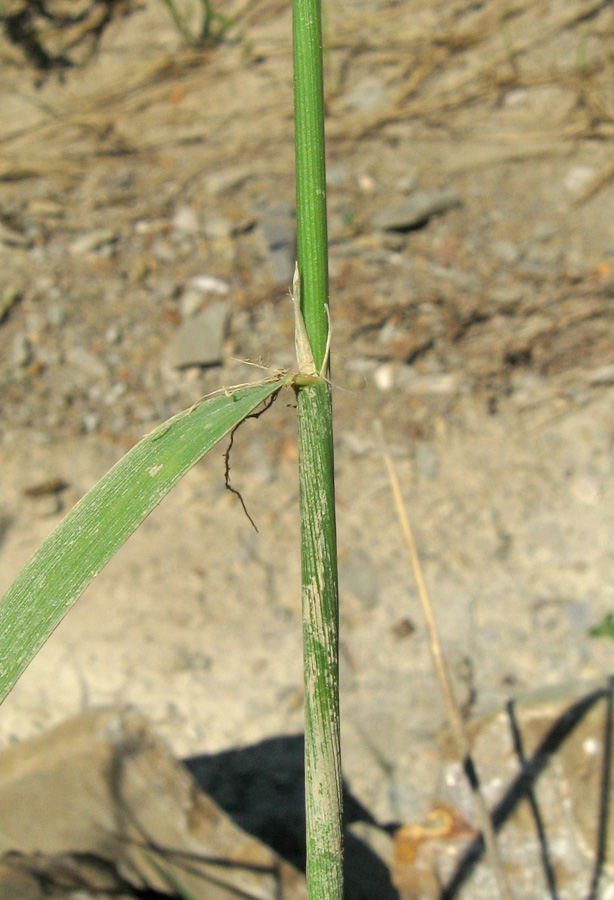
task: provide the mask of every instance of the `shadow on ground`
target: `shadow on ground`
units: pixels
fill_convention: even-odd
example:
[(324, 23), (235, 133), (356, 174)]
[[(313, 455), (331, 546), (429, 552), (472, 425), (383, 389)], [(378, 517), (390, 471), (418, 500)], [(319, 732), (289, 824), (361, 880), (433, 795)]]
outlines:
[[(189, 758), (183, 761), (199, 785), (241, 828), (260, 839), (301, 870), (305, 870), (306, 850), (305, 846), (304, 739), (302, 735), (270, 739), (242, 749)], [(363, 842), (348, 831), (350, 823), (362, 821), (372, 825), (377, 824), (370, 813), (355, 799), (344, 784), (345, 863), (346, 899), (358, 900), (376, 897), (380, 900), (397, 900), (398, 895), (391, 882), (388, 869), (376, 854)]]

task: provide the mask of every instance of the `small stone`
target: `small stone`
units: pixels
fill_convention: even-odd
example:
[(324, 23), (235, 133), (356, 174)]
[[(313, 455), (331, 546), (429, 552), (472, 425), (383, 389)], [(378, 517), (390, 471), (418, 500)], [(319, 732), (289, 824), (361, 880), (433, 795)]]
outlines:
[(385, 231), (390, 230), (402, 231), (416, 229), (426, 224), (431, 217), (442, 214), (455, 207), (462, 205), (462, 200), (454, 190), (449, 188), (444, 188), (437, 190), (416, 192), (409, 199), (380, 211), (373, 219), (374, 227)]
[(407, 383), (406, 389), (411, 393), (417, 395), (449, 395), (454, 394), (458, 391), (460, 380), (460, 376), (455, 373), (441, 373), (432, 375), (416, 376), (412, 377)]
[(15, 367), (21, 368), (27, 366), (32, 360), (33, 356), (31, 343), (27, 336), (22, 331), (14, 337), (12, 348), (12, 362)]
[(182, 319), (185, 320), (190, 318), (198, 312), (203, 307), (203, 296), (199, 291), (189, 288), (183, 292), (179, 301), (179, 306)]
[(61, 305), (56, 303), (52, 303), (46, 308), (45, 315), (49, 325), (54, 328), (59, 328), (63, 326), (66, 321), (67, 316), (65, 308)]
[(240, 187), (249, 178), (251, 173), (250, 169), (244, 166), (236, 166), (221, 171), (210, 174), (206, 179), (206, 189), (210, 194), (215, 196)]
[(118, 240), (118, 236), (116, 232), (108, 228), (104, 228), (82, 235), (73, 241), (69, 246), (69, 252), (74, 256), (86, 255), (114, 243)]
[(233, 232), (233, 224), (225, 217), (220, 216), (208, 218), (204, 225), (203, 230), (204, 236), (210, 240), (224, 240), (229, 238)]
[(31, 215), (46, 218), (60, 219), (64, 217), (64, 208), (61, 204), (51, 200), (39, 199), (41, 200), (34, 200), (29, 203), (28, 208)]
[(517, 88), (507, 92), (504, 96), (503, 100), (505, 105), (512, 108), (524, 105), (527, 99), (527, 90), (524, 88)]
[(171, 264), (175, 262), (177, 255), (175, 248), (173, 248), (169, 242), (161, 238), (155, 241), (151, 248), (151, 252), (154, 258), (159, 262), (165, 264)]
[(577, 165), (570, 168), (564, 176), (564, 186), (566, 190), (573, 194), (580, 193), (584, 188), (588, 186), (595, 177), (596, 173), (592, 167), (581, 165)]
[(214, 301), (203, 312), (189, 319), (179, 329), (165, 353), (165, 363), (174, 368), (183, 368), (191, 366), (207, 366), (220, 364), (223, 359), (223, 344), (231, 308), (226, 301)]
[(281, 202), (270, 207), (261, 214), (261, 226), (264, 239), (268, 251), (274, 282), (278, 284), (287, 284), (291, 282), (294, 270), (296, 255), (295, 218), (292, 206), (286, 202)]
[(599, 367), (587, 373), (586, 377), (589, 384), (593, 386), (604, 386), (614, 384), (614, 364), (608, 364)]
[(597, 504), (600, 496), (599, 486), (594, 479), (587, 476), (579, 476), (574, 482), (572, 486), (572, 490), (575, 497), (583, 504), (591, 506)]
[(111, 406), (116, 403), (119, 398), (125, 394), (127, 390), (127, 386), (125, 381), (115, 383), (104, 397), (104, 405)]
[(374, 178), (370, 175), (366, 174), (361, 174), (358, 179), (358, 186), (362, 193), (367, 194), (371, 194), (375, 192), (376, 186), (376, 182)]
[(387, 392), (391, 390), (394, 385), (395, 380), (394, 375), (394, 370), (392, 364), (386, 363), (376, 369), (373, 375), (373, 377), (376, 387), (382, 392)]
[(347, 106), (358, 111), (366, 111), (380, 107), (386, 103), (387, 93), (380, 80), (372, 77), (367, 77), (361, 81), (345, 95), (345, 99)]
[(440, 462), (438, 454), (431, 445), (425, 442), (419, 442), (416, 449), (415, 464), (416, 470), (418, 474), (429, 479), (435, 479), (438, 474), (440, 466)]
[(197, 234), (200, 230), (200, 226), (197, 214), (192, 207), (186, 206), (179, 206), (172, 220), (172, 225), (175, 230), (187, 234)]
[(17, 285), (13, 283), (10, 283), (5, 286), (0, 297), (0, 323), (5, 319), (11, 309), (22, 297), (22, 293)]
[(208, 294), (220, 296), (226, 296), (230, 289), (228, 283), (220, 279), (207, 275), (199, 275), (191, 278), (189, 281), (190, 286), (197, 291), (203, 294)]
[(113, 345), (119, 344), (121, 341), (121, 331), (117, 325), (112, 325), (106, 330), (105, 335), (105, 340), (108, 344)]
[(346, 163), (337, 163), (327, 167), (326, 176), (326, 182), (329, 187), (338, 188), (342, 187), (348, 184), (350, 179), (349, 169)]
[(509, 265), (512, 265), (517, 262), (521, 255), (521, 251), (517, 245), (509, 241), (501, 240), (503, 241), (496, 241), (492, 246), (493, 255), (503, 262)]
[(418, 173), (416, 169), (410, 171), (400, 178), (397, 185), (399, 192), (407, 194), (411, 193), (415, 187), (418, 179)]
[(101, 423), (101, 417), (99, 413), (95, 412), (85, 414), (82, 420), (82, 429), (85, 434), (92, 434), (99, 430)]
[(88, 375), (97, 378), (106, 378), (108, 373), (106, 367), (99, 357), (83, 348), (78, 346), (69, 348), (66, 354), (66, 361), (71, 365)]

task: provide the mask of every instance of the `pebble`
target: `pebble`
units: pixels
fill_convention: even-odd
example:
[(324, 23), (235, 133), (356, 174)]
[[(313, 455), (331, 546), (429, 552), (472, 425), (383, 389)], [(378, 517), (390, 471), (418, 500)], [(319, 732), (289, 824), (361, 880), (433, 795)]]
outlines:
[(381, 392), (389, 392), (393, 387), (395, 382), (394, 371), (392, 364), (386, 363), (377, 368), (373, 374), (373, 378), (376, 386)]
[(171, 264), (175, 262), (177, 254), (175, 249), (167, 240), (160, 238), (154, 242), (151, 249), (151, 253), (158, 262), (165, 264)]
[(45, 314), (47, 322), (52, 328), (59, 328), (63, 326), (67, 318), (66, 310), (63, 306), (57, 303), (53, 303), (48, 305), (45, 311)]
[(71, 255), (76, 256), (85, 255), (96, 251), (117, 241), (119, 236), (114, 230), (107, 228), (103, 228), (80, 236), (69, 245), (69, 251)]
[(92, 434), (99, 430), (101, 423), (101, 415), (97, 412), (90, 412), (83, 416), (82, 423), (82, 429), (85, 434)]
[(340, 188), (346, 186), (350, 180), (350, 172), (346, 163), (336, 163), (327, 167), (326, 176), (326, 180), (327, 186), (334, 188)]
[(365, 111), (382, 107), (386, 103), (387, 93), (380, 80), (372, 77), (367, 77), (354, 86), (345, 96), (346, 105), (358, 111)]
[(66, 362), (88, 375), (101, 379), (107, 377), (107, 368), (101, 359), (91, 352), (81, 347), (77, 346), (68, 349), (66, 353)]
[(104, 397), (104, 402), (106, 406), (111, 406), (117, 402), (117, 400), (125, 394), (127, 390), (127, 386), (125, 381), (120, 381), (113, 385), (111, 389), (106, 394)]
[(614, 384), (614, 364), (607, 364), (592, 370), (586, 374), (587, 381), (592, 386), (604, 386)]
[(388, 207), (377, 213), (373, 220), (374, 227), (386, 231), (390, 230), (401, 231), (415, 229), (425, 225), (431, 217), (442, 214), (455, 207), (462, 205), (462, 200), (454, 190), (449, 188), (443, 188), (438, 190), (417, 192), (402, 202)]
[(39, 217), (60, 219), (64, 217), (64, 209), (62, 205), (52, 200), (46, 199), (32, 200), (28, 205), (28, 209), (31, 215)]
[(407, 391), (412, 394), (419, 395), (449, 395), (457, 393), (460, 385), (460, 375), (457, 373), (442, 373), (420, 376), (415, 375), (410, 367), (405, 367), (410, 369), (411, 375), (404, 384)]
[(580, 476), (572, 483), (572, 491), (577, 500), (586, 505), (590, 506), (595, 505), (599, 501), (600, 493), (598, 484), (594, 479), (588, 476)]
[(415, 467), (418, 474), (429, 479), (435, 479), (439, 472), (440, 466), (440, 462), (438, 454), (430, 444), (425, 442), (418, 442), (416, 448), (415, 463)]
[(219, 364), (223, 361), (223, 345), (230, 313), (229, 304), (225, 301), (214, 301), (201, 313), (192, 317), (181, 326), (167, 348), (164, 356), (166, 364), (176, 369), (192, 366), (207, 366)]
[(492, 246), (492, 254), (504, 263), (511, 265), (517, 262), (521, 255), (521, 251), (517, 244), (507, 241), (501, 240), (503, 241), (496, 241)]
[(410, 194), (414, 189), (418, 180), (418, 173), (417, 169), (412, 169), (398, 180), (397, 187), (400, 193)]
[(293, 275), (296, 256), (295, 218), (293, 208), (288, 202), (281, 202), (270, 207), (262, 213), (260, 223), (265, 243), (268, 251), (274, 282), (278, 284), (287, 284), (291, 282)]
[(121, 343), (121, 331), (117, 325), (113, 325), (106, 329), (105, 336), (105, 340), (107, 344), (114, 345)]
[(208, 193), (215, 196), (240, 187), (251, 176), (251, 170), (245, 166), (236, 166), (212, 173), (207, 177), (205, 182)]
[(225, 240), (231, 237), (233, 230), (233, 225), (230, 220), (221, 216), (209, 218), (204, 224), (203, 231), (204, 236), (210, 240)]
[(581, 165), (577, 165), (570, 168), (565, 175), (563, 183), (566, 190), (573, 194), (581, 192), (594, 179), (596, 174), (595, 169), (589, 166)]
[(197, 290), (189, 288), (182, 293), (179, 302), (179, 306), (182, 319), (183, 320), (189, 319), (201, 309), (203, 304), (203, 295)]
[(220, 296), (226, 296), (229, 292), (230, 288), (227, 282), (209, 275), (200, 275), (192, 277), (189, 281), (189, 286), (203, 294), (208, 294)]
[(192, 207), (183, 205), (177, 208), (172, 220), (172, 226), (175, 230), (185, 234), (197, 234), (200, 230), (200, 226), (197, 214)]
[(20, 332), (14, 336), (12, 347), (12, 362), (15, 367), (19, 368), (27, 366), (32, 360), (33, 356), (31, 343), (26, 334)]
[(18, 286), (14, 283), (9, 283), (4, 288), (0, 297), (0, 323), (4, 320), (10, 310), (22, 297), (22, 293)]

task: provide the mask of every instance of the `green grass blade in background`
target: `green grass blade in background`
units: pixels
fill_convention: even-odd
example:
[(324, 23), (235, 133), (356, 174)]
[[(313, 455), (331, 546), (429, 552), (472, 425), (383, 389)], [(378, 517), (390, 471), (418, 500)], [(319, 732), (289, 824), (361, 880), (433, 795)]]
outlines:
[(111, 469), (80, 501), (41, 546), (0, 601), (0, 702), (4, 699), (37, 652), (87, 586), (120, 547), (186, 472), (221, 439), (291, 379), (287, 377), (275, 381), (263, 382), (206, 399), (193, 408), (172, 418), (144, 438)]

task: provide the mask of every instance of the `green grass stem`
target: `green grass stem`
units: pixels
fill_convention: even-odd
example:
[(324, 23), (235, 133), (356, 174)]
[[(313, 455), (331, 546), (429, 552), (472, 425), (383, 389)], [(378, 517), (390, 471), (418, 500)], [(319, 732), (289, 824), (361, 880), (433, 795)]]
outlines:
[[(307, 881), (310, 900), (341, 900), (343, 891), (341, 762), (340, 751), (338, 653), (338, 594), (331, 389), (323, 378), (312, 384), (297, 386), (298, 404), (300, 505), (302, 550), (302, 582), (305, 698), (305, 742), (307, 845)], [(301, 308), (316, 367), (319, 371), (324, 358), (328, 331), (328, 274), (321, 13), (319, 0), (293, 0), (293, 21), (298, 262), (301, 279)]]

